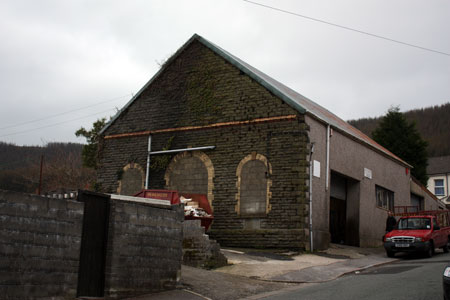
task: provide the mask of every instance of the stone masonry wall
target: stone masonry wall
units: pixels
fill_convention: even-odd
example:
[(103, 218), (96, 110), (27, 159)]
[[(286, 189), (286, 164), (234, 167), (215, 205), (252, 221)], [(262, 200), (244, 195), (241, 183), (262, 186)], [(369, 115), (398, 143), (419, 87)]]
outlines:
[(0, 299), (34, 299), (38, 298), (55, 299), (74, 299), (76, 294), (80, 244), (81, 239), (83, 212), (83, 203), (62, 199), (54, 199), (8, 191), (0, 190)]
[[(197, 41), (193, 41), (178, 57), (171, 61), (164, 71), (120, 116), (106, 131), (105, 135), (220, 123), (242, 121), (291, 115), (296, 115), (296, 119), (290, 120), (188, 131), (152, 134), (152, 151), (162, 150), (170, 144), (170, 149), (206, 146), (217, 146), (214, 150), (204, 152), (210, 159), (214, 168), (212, 205), (215, 219), (209, 234), (224, 246), (274, 247), (303, 248), (305, 240), (305, 220), (308, 214), (306, 196), (308, 176), (306, 170), (308, 165), (306, 160), (308, 137), (304, 116), (276, 97), (256, 82)], [(269, 202), (270, 210), (266, 215), (253, 218), (249, 216), (240, 216), (236, 209), (237, 179), (236, 170), (241, 160), (252, 153), (264, 155), (272, 166), (270, 197)], [(145, 168), (146, 162), (148, 136), (102, 140), (100, 148), (100, 166), (97, 179), (104, 191), (116, 191), (118, 184), (117, 172), (132, 161)], [(149, 188), (165, 188), (164, 174), (172, 156), (163, 164), (153, 165), (150, 173)], [(156, 157), (151, 156), (154, 163)]]
[(216, 268), (226, 266), (228, 263), (227, 259), (220, 250), (220, 246), (216, 241), (209, 239), (208, 235), (205, 232), (205, 228), (201, 226), (200, 220), (185, 220), (183, 224), (183, 264), (190, 266), (208, 269)]
[(111, 298), (120, 298), (140, 295), (175, 287), (180, 277), (181, 268), (184, 212), (182, 206), (174, 206), (167, 208), (161, 208), (146, 204), (115, 200), (111, 200), (109, 224), (109, 229), (105, 276), (105, 296)]

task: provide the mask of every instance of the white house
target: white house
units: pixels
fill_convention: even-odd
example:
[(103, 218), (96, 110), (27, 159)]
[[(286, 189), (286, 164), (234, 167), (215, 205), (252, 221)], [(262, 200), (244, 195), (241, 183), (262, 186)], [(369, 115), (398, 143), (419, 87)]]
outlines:
[(450, 156), (443, 156), (441, 157), (435, 157), (429, 158), (428, 162), (427, 173), (429, 177), (428, 184), (428, 188), (435, 196), (443, 201), (446, 205), (450, 205), (449, 196), (450, 168)]

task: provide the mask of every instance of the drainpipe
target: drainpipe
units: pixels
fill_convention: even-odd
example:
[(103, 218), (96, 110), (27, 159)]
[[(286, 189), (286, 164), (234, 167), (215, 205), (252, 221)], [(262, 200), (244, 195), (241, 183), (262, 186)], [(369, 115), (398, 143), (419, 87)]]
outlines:
[(311, 146), (310, 152), (309, 171), (309, 221), (309, 226), (310, 246), (310, 250), (312, 253), (314, 249), (313, 240), (313, 233), (312, 214), (312, 186), (313, 172), (312, 155), (314, 151), (314, 143), (312, 143)]
[(330, 125), (328, 125), (327, 128), (326, 147), (326, 191), (328, 191), (329, 185), (329, 170), (330, 150)]
[(446, 182), (447, 180), (446, 184), (447, 183), (446, 187), (446, 191), (445, 192), (447, 193), (445, 193), (447, 197), (450, 195), (449, 190), (449, 179), (448, 179), (450, 174), (448, 173), (446, 173)]
[(145, 185), (145, 189), (148, 189), (149, 176), (150, 166), (150, 159), (151, 146), (152, 138), (151, 134), (149, 134), (148, 141), (148, 146), (147, 159), (146, 172)]

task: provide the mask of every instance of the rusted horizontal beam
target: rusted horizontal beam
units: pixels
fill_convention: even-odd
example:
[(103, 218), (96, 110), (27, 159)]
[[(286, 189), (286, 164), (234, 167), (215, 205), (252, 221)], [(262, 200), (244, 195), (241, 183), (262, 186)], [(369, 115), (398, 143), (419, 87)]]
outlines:
[(228, 122), (216, 123), (207, 125), (199, 126), (189, 126), (183, 127), (162, 129), (156, 130), (143, 131), (130, 133), (124, 133), (120, 134), (108, 135), (103, 138), (108, 139), (112, 139), (133, 137), (146, 136), (152, 134), (176, 132), (191, 131), (208, 129), (212, 129), (226, 127), (248, 125), (271, 122), (284, 121), (294, 120), (298, 117), (295, 115), (288, 115), (284, 116), (272, 117), (264, 118), (260, 118), (251, 120), (239, 121)]

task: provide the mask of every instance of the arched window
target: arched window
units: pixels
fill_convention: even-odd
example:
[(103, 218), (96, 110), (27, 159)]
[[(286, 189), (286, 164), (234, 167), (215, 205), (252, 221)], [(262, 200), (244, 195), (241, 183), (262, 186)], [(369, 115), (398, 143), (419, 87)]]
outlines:
[(120, 175), (119, 181), (119, 185), (117, 191), (118, 194), (125, 195), (133, 195), (141, 191), (144, 187), (145, 175), (144, 171), (140, 165), (136, 163), (128, 163), (123, 169)]
[(236, 208), (237, 213), (242, 216), (265, 216), (270, 210), (270, 201), (271, 195), (270, 188), (272, 183), (270, 179), (270, 176), (272, 172), (270, 163), (264, 155), (253, 153), (244, 158), (239, 164), (236, 171), (238, 192), (236, 196), (237, 203)]
[(213, 188), (214, 168), (212, 162), (206, 154), (200, 151), (194, 151), (192, 152), (183, 152), (178, 154), (173, 158), (168, 167), (165, 174), (166, 188), (175, 190), (186, 193), (206, 194), (212, 208), (213, 194)]

